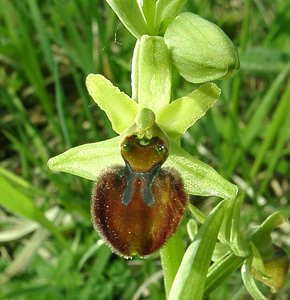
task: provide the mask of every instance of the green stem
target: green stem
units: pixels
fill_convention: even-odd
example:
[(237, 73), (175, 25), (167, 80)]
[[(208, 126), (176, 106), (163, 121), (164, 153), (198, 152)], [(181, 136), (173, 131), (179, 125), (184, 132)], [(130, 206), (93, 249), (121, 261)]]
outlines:
[(169, 241), (166, 244), (160, 251), (161, 260), (162, 264), (164, 280), (166, 295), (167, 299), (174, 279), (179, 267), (183, 257), (185, 251), (180, 230), (178, 230), (175, 235), (171, 237)]

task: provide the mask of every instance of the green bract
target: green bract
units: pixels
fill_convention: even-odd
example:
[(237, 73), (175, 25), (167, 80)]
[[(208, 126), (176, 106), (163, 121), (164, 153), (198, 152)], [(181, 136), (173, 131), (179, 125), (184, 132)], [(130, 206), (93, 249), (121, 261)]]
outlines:
[(107, 2), (118, 16), (124, 25), (131, 33), (133, 35), (137, 38), (139, 38), (144, 34), (149, 33), (148, 24), (147, 26), (146, 21), (144, 15), (144, 14), (137, 0), (106, 0)]
[(183, 77), (189, 82), (200, 83), (218, 79), (228, 79), (239, 67), (239, 59), (235, 48), (232, 42), (218, 26), (192, 13), (182, 13), (169, 25), (165, 33), (165, 41), (172, 54), (172, 59), (180, 74)]
[(156, 36), (160, 34), (164, 34), (164, 32), (170, 21), (176, 17), (186, 0), (157, 0), (159, 1), (151, 0), (106, 0), (111, 7), (117, 15), (123, 24), (128, 30), (132, 35), (139, 39), (146, 34)]

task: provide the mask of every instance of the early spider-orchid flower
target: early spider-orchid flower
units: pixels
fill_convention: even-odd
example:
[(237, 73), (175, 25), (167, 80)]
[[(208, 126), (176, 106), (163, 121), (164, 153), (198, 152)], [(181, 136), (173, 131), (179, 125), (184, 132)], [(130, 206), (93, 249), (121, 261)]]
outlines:
[(92, 219), (95, 227), (116, 253), (128, 257), (136, 255), (145, 256), (152, 254), (165, 244), (176, 230), (186, 209), (188, 195), (215, 196), (227, 199), (233, 199), (237, 192), (237, 188), (221, 176), (211, 167), (187, 153), (180, 145), (180, 139), (187, 129), (203, 116), (206, 112), (219, 98), (220, 90), (214, 83), (205, 83), (184, 97), (171, 101), (171, 71), (169, 65), (168, 50), (162, 37), (143, 36), (135, 48), (132, 79), (133, 93), (132, 98), (122, 92), (103, 76), (94, 74), (88, 75), (86, 82), (89, 93), (102, 110), (104, 110), (118, 136), (109, 140), (78, 146), (50, 159), (48, 165), (52, 170), (66, 172), (96, 181), (92, 198)]

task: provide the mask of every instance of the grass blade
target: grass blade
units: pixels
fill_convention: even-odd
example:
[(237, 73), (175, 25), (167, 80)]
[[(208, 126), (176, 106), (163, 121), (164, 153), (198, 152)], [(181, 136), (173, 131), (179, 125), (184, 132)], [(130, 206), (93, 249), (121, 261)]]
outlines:
[(66, 242), (59, 230), (46, 218), (39, 208), (35, 205), (33, 201), (24, 194), (17, 189), (18, 188), (14, 186), (4, 177), (0, 175), (0, 204), (11, 211), (18, 214), (37, 222), (50, 231), (58, 240), (62, 246), (66, 246)]

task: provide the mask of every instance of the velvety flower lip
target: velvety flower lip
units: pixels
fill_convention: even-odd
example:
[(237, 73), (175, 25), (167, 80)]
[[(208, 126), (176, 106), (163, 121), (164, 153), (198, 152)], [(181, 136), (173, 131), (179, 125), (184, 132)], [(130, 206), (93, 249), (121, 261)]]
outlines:
[[(179, 146), (179, 140), (186, 130), (205, 114), (208, 109), (216, 102), (220, 94), (220, 89), (213, 83), (205, 83), (186, 96), (175, 100), (169, 103), (169, 99), (165, 101), (161, 101), (158, 107), (155, 106), (155, 112), (156, 122), (169, 137), (170, 141), (170, 149), (169, 156), (164, 166), (176, 169), (181, 175), (187, 193), (192, 195), (211, 196), (216, 196), (227, 199), (234, 199), (237, 193), (237, 187), (232, 184), (216, 172), (213, 168), (190, 155)], [(102, 110), (104, 110), (111, 122), (113, 129), (120, 135), (111, 139), (94, 143), (86, 144), (70, 149), (63, 153), (52, 158), (48, 162), (49, 168), (55, 171), (60, 171), (69, 173), (92, 180), (96, 180), (102, 172), (113, 165), (124, 166), (124, 162), (120, 154), (120, 150), (119, 146), (122, 138), (121, 135), (127, 129), (134, 124), (138, 112), (147, 104), (143, 102), (141, 107), (132, 99), (116, 87), (107, 79), (101, 75), (89, 74), (87, 77), (86, 83), (89, 93)], [(148, 105), (150, 109), (150, 102)]]

